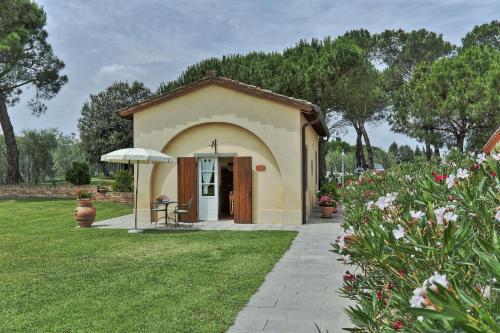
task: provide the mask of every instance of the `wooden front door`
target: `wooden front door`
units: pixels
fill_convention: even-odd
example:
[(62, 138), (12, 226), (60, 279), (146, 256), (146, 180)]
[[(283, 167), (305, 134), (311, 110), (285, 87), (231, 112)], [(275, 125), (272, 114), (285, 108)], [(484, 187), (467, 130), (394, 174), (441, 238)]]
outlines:
[(243, 223), (248, 224), (252, 223), (252, 161), (251, 157), (233, 157), (233, 177), (234, 199), (234, 223)]
[(198, 221), (197, 200), (197, 174), (196, 157), (179, 157), (177, 160), (178, 184), (177, 183), (178, 191), (178, 202), (181, 204), (187, 204), (189, 200), (192, 200), (192, 205), (189, 214), (185, 216), (181, 216), (179, 220), (185, 222), (190, 221), (194, 222)]

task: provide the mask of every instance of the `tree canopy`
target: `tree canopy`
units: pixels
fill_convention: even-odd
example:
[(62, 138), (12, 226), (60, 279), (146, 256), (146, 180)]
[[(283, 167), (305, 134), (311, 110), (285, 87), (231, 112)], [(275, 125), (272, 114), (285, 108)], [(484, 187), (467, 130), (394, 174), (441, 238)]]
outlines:
[(0, 121), (5, 139), (7, 166), (7, 183), (17, 183), (22, 178), (19, 169), (19, 154), (12, 125), (6, 108), (18, 102), (24, 87), (31, 86), (35, 90), (33, 96), (28, 102), (28, 106), (34, 114), (40, 114), (47, 110), (43, 100), (52, 98), (67, 81), (67, 77), (59, 73), (64, 67), (64, 63), (54, 55), (52, 48), (47, 41), (48, 34), (44, 28), (46, 24), (46, 15), (42, 7), (30, 0), (0, 0)]
[(116, 82), (98, 94), (90, 95), (89, 100), (83, 105), (80, 118), (78, 124), (82, 146), (88, 161), (95, 163), (100, 163), (100, 157), (108, 152), (133, 146), (133, 135), (132, 122), (122, 118), (117, 114), (118, 110), (139, 102), (151, 96), (151, 91), (140, 82), (135, 81), (130, 84), (127, 82)]
[(456, 56), (440, 59), (430, 64), (425, 63), (418, 66), (415, 71), (412, 79), (405, 85), (401, 97), (407, 101), (397, 105), (401, 108), (397, 114), (404, 117), (408, 126), (413, 129), (426, 128), (439, 133), (451, 144), (463, 150), (465, 141), (472, 129), (480, 130), (484, 128), (489, 128), (491, 123), (500, 124), (500, 115), (498, 111), (500, 106), (500, 52), (490, 47), (481, 47), (477, 46), (465, 49)]
[(494, 20), (489, 23), (475, 26), (472, 31), (466, 34), (462, 40), (462, 44), (463, 48), (466, 48), (476, 46), (490, 46), (500, 51), (500, 21)]

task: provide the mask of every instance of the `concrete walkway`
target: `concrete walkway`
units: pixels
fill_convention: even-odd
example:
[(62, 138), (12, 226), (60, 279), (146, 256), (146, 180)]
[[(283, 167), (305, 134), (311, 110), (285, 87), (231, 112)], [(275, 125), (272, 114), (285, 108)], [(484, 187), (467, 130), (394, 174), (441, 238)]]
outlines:
[[(304, 225), (263, 224), (235, 224), (232, 220), (218, 221), (203, 221), (194, 223), (191, 227), (188, 223), (179, 223), (179, 227), (175, 227), (172, 223), (165, 225), (162, 219), (161, 223), (156, 224), (143, 221), (138, 221), (138, 229), (149, 230), (157, 230), (161, 231), (170, 230), (202, 230), (206, 231), (211, 230), (228, 230), (245, 231), (268, 230), (278, 230), (299, 231)], [(104, 229), (134, 229), (134, 215), (131, 214), (96, 222), (92, 226), (92, 227)]]
[[(322, 333), (331, 333), (342, 332), (342, 328), (351, 326), (349, 319), (342, 309), (350, 304), (348, 300), (341, 297), (337, 292), (342, 283), (343, 272), (350, 269), (337, 260), (340, 256), (329, 251), (338, 233), (341, 220), (341, 213), (337, 213), (333, 219), (319, 219), (319, 211), (315, 211), (306, 225), (285, 225), (235, 224), (231, 221), (211, 222), (198, 222), (192, 227), (181, 225), (177, 230), (187, 229), (208, 230), (238, 230), (242, 231), (265, 230), (290, 230), (299, 232), (289, 249), (266, 277), (265, 281), (239, 314), (229, 332), (274, 332), (299, 333), (318, 332), (317, 325)], [(133, 214), (95, 223), (94, 227), (128, 229), (133, 227)], [(138, 225), (143, 229), (170, 230), (174, 227), (160, 224), (156, 227), (148, 222)]]
[(342, 278), (347, 268), (341, 262), (336, 260), (341, 256), (330, 252), (331, 247), (330, 243), (334, 241), (340, 227), (340, 214), (336, 213), (336, 218), (326, 223), (320, 218), (311, 218), (310, 223), (299, 227), (299, 233), (293, 242), (291, 247), (266, 277), (265, 281), (243, 310), (239, 314), (233, 326), (228, 332), (285, 332), (289, 333), (300, 332), (318, 332), (318, 326), (320, 332), (330, 333), (342, 332), (342, 328), (351, 326), (348, 316), (344, 313), (343, 308), (349, 305), (349, 300), (343, 298), (336, 292), (342, 284)]

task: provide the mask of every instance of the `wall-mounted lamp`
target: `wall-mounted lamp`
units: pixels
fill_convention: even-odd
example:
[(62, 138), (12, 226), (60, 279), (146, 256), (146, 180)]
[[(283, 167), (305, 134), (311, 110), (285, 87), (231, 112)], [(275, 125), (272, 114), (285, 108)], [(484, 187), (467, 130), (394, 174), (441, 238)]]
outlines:
[(217, 153), (217, 140), (215, 139), (211, 142), (211, 146), (210, 146), (213, 150), (214, 148), (214, 153)]

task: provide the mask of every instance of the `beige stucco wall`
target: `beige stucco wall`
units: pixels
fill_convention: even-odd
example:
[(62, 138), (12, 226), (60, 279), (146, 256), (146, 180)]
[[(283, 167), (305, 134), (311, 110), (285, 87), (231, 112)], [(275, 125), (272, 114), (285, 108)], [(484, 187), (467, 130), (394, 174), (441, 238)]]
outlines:
[[(316, 194), (318, 190), (318, 142), (319, 138), (315, 130), (310, 125), (305, 127), (305, 141), (307, 148), (307, 173), (308, 177), (307, 184), (307, 190), (305, 195), (306, 203), (306, 216), (309, 217), (312, 209), (316, 204)], [(303, 125), (307, 123), (307, 121), (304, 116), (301, 116), (301, 124)]]
[[(253, 168), (253, 223), (278, 223), (301, 224), (301, 141), (300, 136), (302, 117), (299, 110), (294, 108), (225, 88), (212, 85), (149, 108), (134, 115), (134, 146), (155, 149), (176, 157), (192, 156), (196, 153), (209, 153), (214, 152), (209, 146), (213, 139), (217, 139), (219, 153), (235, 153), (239, 156), (251, 156)], [(177, 196), (177, 174), (176, 165), (141, 165), (139, 181), (139, 190), (138, 205), (141, 218), (149, 219), (149, 202), (159, 194), (166, 194), (175, 200)], [(257, 164), (266, 165), (266, 171), (258, 172), (254, 169)], [(312, 146), (309, 151), (314, 152)]]

